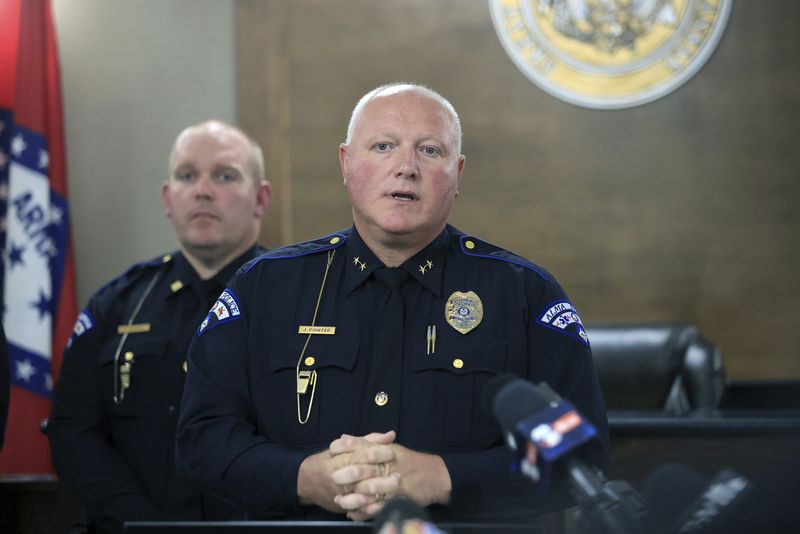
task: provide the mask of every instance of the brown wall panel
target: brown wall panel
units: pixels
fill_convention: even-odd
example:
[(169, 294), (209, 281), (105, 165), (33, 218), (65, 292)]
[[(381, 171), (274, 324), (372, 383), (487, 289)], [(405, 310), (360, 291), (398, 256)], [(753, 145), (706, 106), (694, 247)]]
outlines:
[(538, 89), (514, 66), (497, 39), (485, 0), (376, 2), (371, 0), (238, 0), (239, 122), (265, 144), (270, 177), (275, 185), (276, 205), (265, 226), (264, 242), (271, 246), (307, 239), (350, 225), (350, 215), (336, 156), (352, 106), (364, 92), (383, 82), (410, 80), (430, 85), (450, 99), (462, 116), (467, 164), (452, 221), (461, 228), (522, 254), (555, 273), (581, 311), (584, 321), (687, 321), (696, 324), (707, 337), (721, 346), (730, 378), (800, 377), (800, 360), (795, 339), (800, 326), (800, 158), (798, 149), (800, 62), (800, 9), (793, 1), (735, 2), (726, 33), (712, 58), (696, 76), (667, 97), (636, 108), (614, 111), (589, 110), (564, 103)]

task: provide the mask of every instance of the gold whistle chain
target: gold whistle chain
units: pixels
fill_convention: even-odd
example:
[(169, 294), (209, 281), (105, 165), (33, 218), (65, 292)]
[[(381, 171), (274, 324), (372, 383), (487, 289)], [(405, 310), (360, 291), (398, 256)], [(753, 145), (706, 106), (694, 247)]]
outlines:
[[(301, 414), (300, 400), (301, 394), (296, 392), (298, 422), (301, 424), (306, 424), (310, 416), (313, 405), (316, 387), (316, 370), (313, 369), (309, 383), (311, 387), (311, 394), (308, 408), (304, 419)], [(336, 250), (328, 250), (326, 267), (320, 288), (311, 324), (311, 326), (316, 326), (316, 320), (330, 267), (332, 263)], [(300, 365), (304, 358), (307, 347), (313, 334), (309, 333), (304, 344), (303, 348), (296, 365), (296, 384), (300, 379)]]

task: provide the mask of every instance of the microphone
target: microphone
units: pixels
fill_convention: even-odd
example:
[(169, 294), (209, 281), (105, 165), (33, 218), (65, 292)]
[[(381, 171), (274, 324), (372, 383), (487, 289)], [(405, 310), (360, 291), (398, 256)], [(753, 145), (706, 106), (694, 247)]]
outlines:
[(388, 501), (375, 518), (373, 532), (377, 534), (446, 534), (431, 523), (425, 510), (411, 499), (403, 495), (398, 495)]
[(482, 405), (498, 420), (509, 448), (515, 451), (522, 472), (538, 482), (540, 476), (537, 465), (548, 465), (563, 457), (570, 490), (582, 511), (582, 520), (588, 532), (645, 534), (657, 531), (651, 523), (644, 499), (624, 481), (606, 481), (601, 472), (570, 453), (597, 435), (596, 428), (583, 418), (573, 406), (559, 396), (546, 384), (535, 385), (512, 375), (499, 375), (488, 382), (482, 393)]
[(654, 516), (660, 524), (669, 525), (668, 532), (679, 534), (730, 532), (738, 530), (742, 526), (741, 517), (737, 518), (735, 512), (753, 488), (753, 484), (744, 476), (731, 469), (723, 469), (708, 483), (698, 474), (688, 467), (672, 464), (666, 464), (653, 472), (646, 482), (645, 491), (649, 502), (660, 504), (654, 510)]
[(489, 381), (482, 392), (482, 403), (487, 412), (495, 416), (504, 432), (507, 445), (516, 452), (523, 471), (538, 482), (538, 470), (535, 464), (541, 459), (545, 464), (550, 464), (596, 436), (597, 432), (594, 426), (582, 417), (573, 406), (559, 397), (546, 383), (535, 385), (512, 375), (504, 374), (496, 377)]

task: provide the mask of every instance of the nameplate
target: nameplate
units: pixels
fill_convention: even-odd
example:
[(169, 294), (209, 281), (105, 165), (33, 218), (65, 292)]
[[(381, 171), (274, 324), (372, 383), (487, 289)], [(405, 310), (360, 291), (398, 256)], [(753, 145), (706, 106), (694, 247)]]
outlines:
[(137, 324), (118, 325), (117, 330), (117, 334), (127, 334), (146, 333), (150, 331), (151, 327), (150, 323), (139, 323)]
[(301, 334), (335, 335), (336, 327), (334, 326), (322, 326), (300, 325), (298, 328), (298, 333)]

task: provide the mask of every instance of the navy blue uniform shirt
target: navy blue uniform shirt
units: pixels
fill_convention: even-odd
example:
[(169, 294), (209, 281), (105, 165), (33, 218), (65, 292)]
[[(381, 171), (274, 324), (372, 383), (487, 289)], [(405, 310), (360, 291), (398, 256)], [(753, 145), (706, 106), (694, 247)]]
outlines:
[[(173, 465), (174, 437), (185, 376), (184, 365), (186, 353), (198, 324), (237, 269), (265, 250), (255, 246), (208, 280), (201, 280), (184, 256), (178, 252), (136, 265), (98, 290), (80, 314), (67, 348), (53, 398), (53, 410), (47, 429), (57, 473), (75, 492), (90, 517), (105, 531), (121, 530), (122, 521), (218, 518), (229, 517), (234, 511), (229, 505), (203, 494), (200, 486), (176, 473)], [(126, 353), (131, 353), (129, 384), (119, 404), (114, 401), (116, 379), (119, 386)], [(138, 305), (140, 307), (132, 325), (126, 327)], [(121, 329), (130, 331), (121, 346)]]
[[(336, 517), (317, 507), (300, 507), (296, 493), (298, 467), (305, 457), (324, 449), (343, 433), (362, 435), (371, 430), (362, 424), (362, 407), (375, 402), (375, 392), (366, 391), (370, 365), (377, 361), (371, 353), (378, 303), (387, 289), (371, 275), (381, 264), (353, 228), (322, 239), (274, 250), (249, 263), (239, 271), (203, 323), (189, 351), (189, 369), (179, 422), (176, 459), (178, 468), (244, 501), (253, 517), (328, 519)], [(564, 293), (552, 276), (529, 261), (447, 226), (431, 244), (401, 266), (413, 277), (402, 287), (405, 312), (398, 443), (414, 450), (440, 455), (448, 468), (453, 488), (450, 506), (433, 509), (435, 520), (518, 519), (535, 507), (537, 492), (534, 485), (509, 469), (511, 458), (502, 442), (499, 427), (479, 402), (483, 386), (498, 373), (511, 373), (535, 382), (545, 381), (596, 425), (601, 438), (588, 446), (588, 454), (601, 466), (607, 465), (609, 445), (605, 410), (585, 334), (576, 314)], [(475, 292), (484, 312), (478, 326), (468, 320), (454, 325), (473, 327), (463, 334), (447, 321), (445, 310), (455, 293)], [(317, 372), (311, 407), (311, 385), (303, 396), (296, 395), (297, 371)], [(335, 334), (298, 334), (300, 326), (335, 327)], [(432, 352), (428, 334), (434, 325), (437, 335)]]

